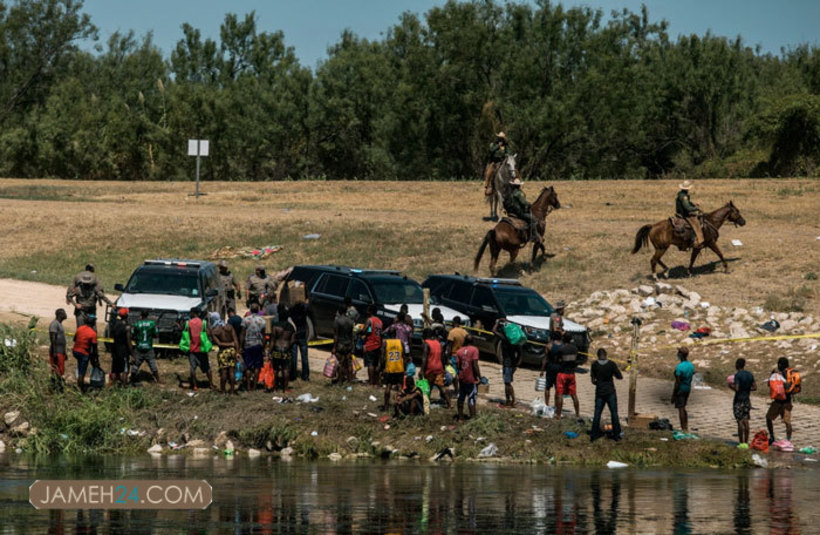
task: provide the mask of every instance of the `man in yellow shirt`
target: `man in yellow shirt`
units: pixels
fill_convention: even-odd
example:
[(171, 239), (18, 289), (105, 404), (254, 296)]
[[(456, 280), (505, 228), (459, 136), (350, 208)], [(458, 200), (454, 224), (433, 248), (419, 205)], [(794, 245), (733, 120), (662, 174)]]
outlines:
[(385, 385), (383, 410), (389, 411), (390, 403), (390, 395), (394, 385), (400, 391), (403, 385), (405, 374), (405, 354), (403, 344), (400, 339), (385, 339), (382, 345), (382, 366), (384, 371), (383, 376), (383, 381)]

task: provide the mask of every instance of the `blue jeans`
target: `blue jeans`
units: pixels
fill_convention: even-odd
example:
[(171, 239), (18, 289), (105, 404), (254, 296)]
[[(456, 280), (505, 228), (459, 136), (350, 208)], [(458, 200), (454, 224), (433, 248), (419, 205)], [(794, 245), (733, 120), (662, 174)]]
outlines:
[(82, 383), (88, 368), (90, 360), (90, 356), (74, 351), (73, 355), (77, 361), (78, 376), (78, 380), (81, 385)]
[(615, 438), (619, 438), (621, 434), (621, 429), (618, 417), (617, 406), (617, 395), (613, 393), (607, 396), (601, 397), (596, 396), (595, 401), (594, 415), (592, 424), (591, 437), (593, 440), (598, 438), (602, 435), (600, 429), (600, 422), (602, 413), (605, 405), (609, 407), (612, 425), (612, 433)]
[(291, 380), (296, 378), (296, 374), (298, 359), (298, 352), (301, 351), (301, 380), (309, 380), (309, 376), (310, 374), (309, 369), (308, 344), (306, 339), (296, 339), (291, 349), (292, 353), (290, 375)]

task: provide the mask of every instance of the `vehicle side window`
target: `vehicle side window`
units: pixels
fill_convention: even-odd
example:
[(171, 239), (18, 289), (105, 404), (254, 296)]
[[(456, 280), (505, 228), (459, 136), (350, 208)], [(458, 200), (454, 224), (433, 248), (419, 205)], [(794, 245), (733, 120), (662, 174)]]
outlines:
[(497, 308), (495, 305), (495, 300), (490, 289), (482, 286), (475, 286), (471, 302), (471, 306), (487, 312), (496, 312)]
[(472, 291), (472, 285), (459, 282), (455, 282), (448, 296), (449, 299), (455, 302), (465, 304), (469, 304)]
[(324, 274), (318, 283), (315, 289), (315, 292), (341, 297), (344, 297), (348, 283), (348, 279), (342, 276), (330, 274)]
[(426, 283), (430, 290), (431, 296), (442, 296), (446, 295), (449, 289), (450, 285), (449, 281), (445, 279), (437, 278), (432, 278)]
[(351, 298), (352, 300), (367, 303), (372, 303), (372, 298), (366, 285), (361, 281), (357, 279), (352, 279), (347, 290), (346, 296)]

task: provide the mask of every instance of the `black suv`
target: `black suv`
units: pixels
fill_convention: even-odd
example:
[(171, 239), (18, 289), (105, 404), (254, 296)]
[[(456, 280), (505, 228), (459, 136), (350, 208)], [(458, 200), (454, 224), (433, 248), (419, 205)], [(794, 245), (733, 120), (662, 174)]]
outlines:
[[(450, 275), (430, 275), (422, 284), (438, 302), (459, 311), (470, 319), (474, 327), (478, 327), (485, 331), (491, 331), (497, 319), (502, 319), (519, 324), (531, 342), (547, 343), (550, 327), (550, 316), (554, 308), (535, 290), (521, 285), (516, 279), (478, 278), (458, 274)], [(587, 328), (564, 318), (563, 323), (564, 330), (572, 334), (573, 342), (581, 352), (586, 353), (589, 346), (589, 337)], [(482, 351), (500, 357), (500, 343), (493, 334), (474, 332), (477, 347)], [(525, 344), (524, 361), (533, 364), (539, 364), (544, 355), (544, 346), (529, 344)], [(586, 362), (586, 357), (580, 356), (579, 364)]]
[[(383, 322), (385, 327), (392, 323), (402, 304), (406, 304), (417, 327), (421, 325), (421, 314), (423, 306), (423, 289), (416, 281), (393, 270), (376, 270), (327, 265), (297, 265), (285, 279), (283, 290), (287, 287), (287, 283), (294, 280), (303, 282), (310, 302), (308, 324), (310, 338), (333, 336), (335, 314), (348, 296), (364, 321), (369, 305), (376, 304), (377, 315)], [(437, 305), (446, 321), (451, 321), (454, 316), (459, 315), (457, 311)]]

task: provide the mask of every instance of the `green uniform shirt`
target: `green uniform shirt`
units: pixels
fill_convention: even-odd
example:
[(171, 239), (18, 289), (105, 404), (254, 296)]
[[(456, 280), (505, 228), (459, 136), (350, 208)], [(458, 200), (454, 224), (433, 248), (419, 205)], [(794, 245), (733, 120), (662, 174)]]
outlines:
[(676, 213), (684, 217), (688, 217), (690, 213), (698, 211), (698, 207), (693, 204), (690, 199), (688, 191), (682, 190), (678, 192), (676, 199)]
[(520, 188), (513, 188), (511, 193), (505, 201), (505, 205), (504, 207), (508, 214), (515, 216), (520, 216), (529, 213), (530, 209), (530, 203), (526, 200), (526, 196)]
[(141, 319), (136, 321), (132, 329), (133, 331), (133, 338), (135, 339), (137, 349), (143, 351), (150, 351), (153, 347), (153, 339), (159, 335), (154, 321), (147, 319)]
[(489, 158), (491, 162), (496, 163), (502, 162), (508, 153), (508, 148), (506, 144), (502, 144), (497, 141), (490, 145), (490, 154)]

